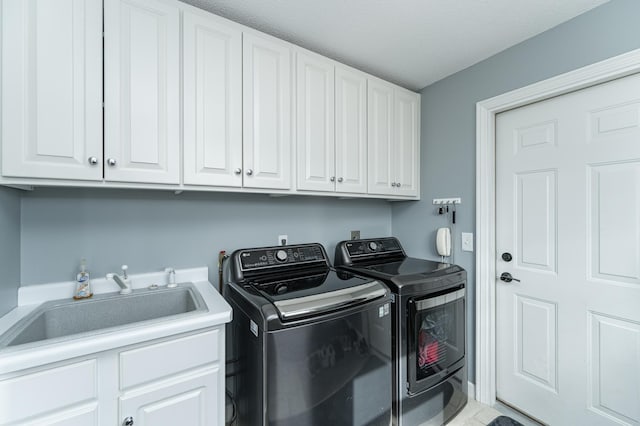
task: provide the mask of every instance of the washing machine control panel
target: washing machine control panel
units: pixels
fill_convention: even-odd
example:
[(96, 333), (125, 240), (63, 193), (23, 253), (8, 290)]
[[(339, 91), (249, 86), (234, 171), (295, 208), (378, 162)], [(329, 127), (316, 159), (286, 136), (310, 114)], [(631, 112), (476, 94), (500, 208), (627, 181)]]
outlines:
[(325, 252), (321, 245), (317, 244), (309, 244), (305, 245), (297, 245), (272, 247), (242, 250), (240, 254), (240, 260), (241, 266), (243, 271), (254, 270), (258, 270), (264, 268), (274, 268), (280, 266), (287, 266), (311, 263), (327, 263), (327, 258)]
[(360, 240), (355, 240), (344, 243), (344, 246), (350, 257), (357, 257), (371, 255), (376, 255), (388, 253), (401, 252), (402, 249), (397, 239), (392, 237), (387, 238), (374, 239)]

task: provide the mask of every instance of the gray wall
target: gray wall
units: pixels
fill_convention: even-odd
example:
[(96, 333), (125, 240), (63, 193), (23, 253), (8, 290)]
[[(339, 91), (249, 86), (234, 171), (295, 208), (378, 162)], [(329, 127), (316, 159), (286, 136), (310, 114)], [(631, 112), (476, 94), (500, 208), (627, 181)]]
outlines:
[(34, 191), (24, 193), (22, 200), (22, 246), (21, 255), (22, 285), (68, 280), (75, 278), (81, 257), (85, 257), (92, 276), (103, 276), (108, 272), (118, 272), (121, 264), (128, 264), (131, 273), (163, 270), (167, 266), (178, 268), (205, 266), (210, 267), (210, 281), (217, 284), (217, 257), (220, 250), (232, 251), (244, 247), (276, 245), (278, 235), (287, 234), (291, 243), (321, 242), (332, 257), (336, 242), (349, 238), (349, 230), (360, 229), (363, 236), (391, 235), (391, 207), (388, 202), (379, 200), (348, 200), (320, 197), (274, 197), (252, 194), (186, 193), (179, 195), (164, 191), (57, 189), (38, 188)]
[(21, 222), (20, 213), (21, 212), (19, 191), (10, 188), (0, 187), (0, 271), (2, 271), (0, 275), (0, 317), (17, 305), (17, 294), (20, 281), (20, 226)]
[(444, 219), (435, 215), (431, 200), (437, 197), (462, 196), (462, 204), (456, 213), (459, 219), (455, 237), (455, 261), (469, 272), (468, 344), (470, 355), (470, 379), (475, 383), (475, 295), (474, 291), (475, 259), (473, 253), (460, 252), (460, 232), (475, 232), (475, 106), (477, 102), (640, 47), (640, 33), (638, 21), (640, 14), (640, 0), (614, 0), (458, 73), (425, 88), (422, 92), (422, 159), (421, 201), (417, 203), (406, 202), (395, 204), (392, 211), (392, 231), (404, 244), (410, 255), (436, 259), (434, 235), (436, 227), (445, 226)]

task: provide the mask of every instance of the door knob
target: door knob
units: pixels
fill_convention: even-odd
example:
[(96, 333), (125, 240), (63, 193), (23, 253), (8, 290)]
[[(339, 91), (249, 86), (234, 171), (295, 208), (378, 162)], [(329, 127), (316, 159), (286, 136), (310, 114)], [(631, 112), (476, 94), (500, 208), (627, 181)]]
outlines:
[(98, 164), (98, 160), (97, 157), (93, 156), (88, 158), (88, 162), (92, 165), (96, 165)]
[(510, 253), (506, 252), (504, 253), (502, 253), (501, 258), (506, 262), (510, 262), (512, 259), (512, 255)]
[(238, 175), (241, 174), (242, 170), (241, 168), (236, 168), (234, 171), (234, 173)]
[(252, 169), (248, 169), (246, 172), (247, 175), (250, 176), (253, 174), (253, 170)]
[(117, 162), (116, 161), (115, 159), (111, 158), (110, 157), (107, 161), (108, 165), (111, 166), (115, 166)]
[(505, 272), (501, 274), (500, 279), (501, 280), (507, 283), (509, 283), (513, 281), (520, 282), (520, 280), (513, 277), (512, 276), (510, 273), (506, 272)]
[(343, 182), (343, 178), (341, 177), (339, 177), (338, 180), (339, 183), (342, 183)]
[(331, 176), (330, 179), (331, 182), (334, 182), (335, 180), (335, 176)]

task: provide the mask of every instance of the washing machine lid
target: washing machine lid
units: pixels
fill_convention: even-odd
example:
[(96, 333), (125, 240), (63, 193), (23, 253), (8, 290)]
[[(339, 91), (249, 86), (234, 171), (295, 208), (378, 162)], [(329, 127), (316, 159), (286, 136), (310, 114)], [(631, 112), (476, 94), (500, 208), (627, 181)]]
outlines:
[(301, 276), (281, 276), (274, 280), (263, 282), (254, 281), (249, 283), (261, 293), (265, 299), (269, 300), (276, 308), (280, 317), (284, 321), (319, 315), (361, 304), (384, 297), (389, 293), (386, 287), (377, 280), (358, 277), (348, 273), (339, 273), (329, 270), (321, 273), (313, 273)]
[(421, 259), (407, 257), (407, 258), (397, 261), (373, 264), (358, 267), (371, 273), (387, 279), (394, 277), (421, 274), (431, 274), (451, 268), (451, 264)]

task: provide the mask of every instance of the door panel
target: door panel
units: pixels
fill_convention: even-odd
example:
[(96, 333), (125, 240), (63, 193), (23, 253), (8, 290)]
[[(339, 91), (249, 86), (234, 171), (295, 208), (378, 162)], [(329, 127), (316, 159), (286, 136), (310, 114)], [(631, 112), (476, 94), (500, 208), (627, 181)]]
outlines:
[(297, 156), (298, 160), (297, 175), (297, 188), (303, 190), (334, 191), (336, 178), (335, 165), (335, 134), (334, 63), (324, 58), (302, 52), (298, 52), (296, 61), (297, 65)]
[(516, 373), (555, 392), (557, 381), (557, 337), (556, 333), (557, 323), (557, 307), (555, 303), (516, 295), (516, 311), (515, 316), (517, 333), (515, 350), (516, 354)]
[(242, 174), (235, 171), (242, 169), (242, 126), (241, 107), (242, 97), (241, 64), (242, 34), (238, 28), (233, 28), (212, 15), (184, 11), (183, 16), (183, 30), (184, 150), (184, 184), (219, 185), (240, 187), (242, 183)]
[(607, 417), (611, 416), (623, 423), (630, 424), (637, 424), (640, 420), (640, 384), (636, 373), (640, 371), (640, 323), (622, 320), (609, 316), (591, 312), (589, 316), (591, 329), (590, 331), (591, 345), (589, 349), (589, 379), (591, 386), (590, 408)]
[(396, 195), (414, 196), (418, 195), (418, 185), (419, 149), (420, 115), (419, 111), (420, 99), (420, 95), (399, 89), (395, 89), (394, 94), (394, 112), (395, 116), (394, 127), (394, 146), (393, 144), (394, 166), (395, 170), (394, 174), (395, 190)]
[(502, 113), (496, 117), (497, 253), (514, 252), (513, 262), (505, 262), (499, 256), (496, 265), (498, 273), (509, 272), (521, 282), (497, 282), (497, 395), (499, 399), (550, 425), (577, 424), (591, 425), (636, 424), (640, 421), (637, 402), (640, 398), (640, 342), (640, 280), (640, 74), (624, 78)]
[(516, 176), (516, 221), (518, 246), (516, 258), (520, 267), (533, 268), (552, 272), (556, 272), (556, 248), (557, 244), (556, 237), (556, 171), (543, 171), (521, 173)]
[(367, 76), (357, 71), (337, 65), (335, 80), (336, 159), (336, 177), (344, 179), (336, 185), (336, 192), (367, 193)]
[(180, 151), (180, 100), (179, 93), (180, 27), (178, 6), (159, 1), (121, 0), (105, 0), (105, 127), (105, 179), (115, 181), (162, 183), (179, 183)]
[[(640, 162), (631, 162), (590, 167), (590, 204), (589, 212), (591, 213), (589, 231), (591, 257), (590, 278), (602, 279), (612, 282), (640, 285), (640, 223), (638, 219), (640, 215)], [(623, 233), (617, 232), (616, 228), (609, 225), (616, 222), (619, 227), (628, 231)]]
[(292, 88), (291, 69), (291, 49), (289, 45), (281, 41), (253, 34), (243, 33), (243, 154), (244, 170), (243, 183), (244, 187), (283, 189), (289, 189), (291, 185), (291, 95)]
[(372, 194), (392, 194), (394, 189), (391, 185), (394, 178), (392, 167), (394, 157), (392, 152), (393, 138), (393, 87), (381, 81), (369, 79), (368, 84), (368, 162), (369, 166), (368, 175), (368, 191)]
[[(102, 180), (102, 3), (95, 0), (64, 0), (55, 2), (31, 0), (4, 0), (2, 4), (2, 70), (2, 141), (2, 175), (7, 176), (68, 179)], [(95, 157), (95, 164), (90, 163), (89, 157)]]

